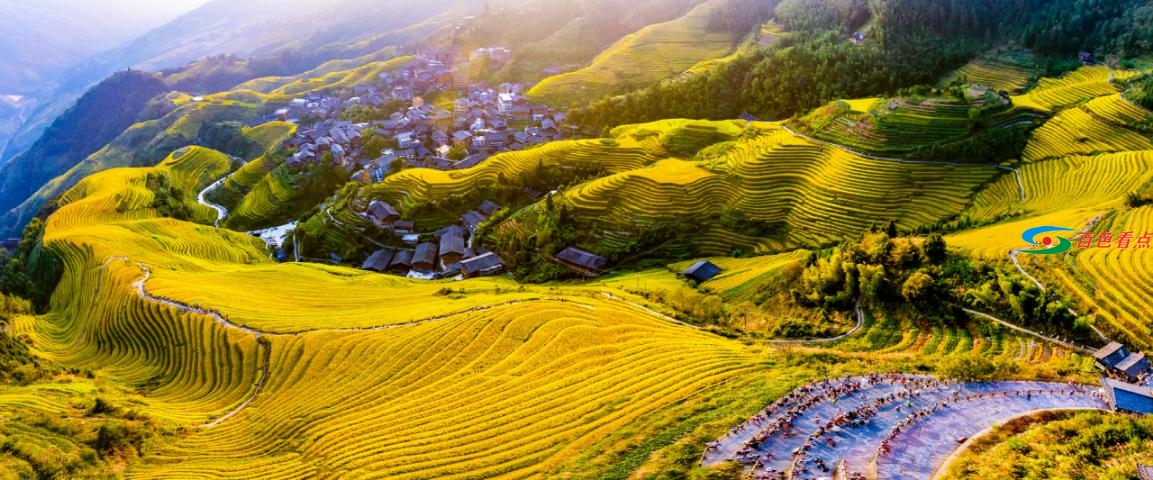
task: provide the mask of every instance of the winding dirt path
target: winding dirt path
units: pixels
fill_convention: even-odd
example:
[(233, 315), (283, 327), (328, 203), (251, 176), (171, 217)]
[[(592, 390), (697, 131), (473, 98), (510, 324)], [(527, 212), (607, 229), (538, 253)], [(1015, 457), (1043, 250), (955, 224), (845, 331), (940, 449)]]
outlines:
[(769, 340), (770, 343), (779, 344), (816, 344), (834, 342), (844, 339), (856, 333), (863, 328), (865, 321), (862, 305), (862, 299), (858, 296), (855, 307), (857, 321), (854, 327), (848, 331), (840, 335), (834, 337), (817, 339), (781, 340)]
[(1096, 350), (1084, 346), (1080, 346), (1021, 327), (1004, 320), (1000, 319), (989, 314), (973, 310), (966, 308), (962, 308), (963, 311), (971, 315), (980, 317), (994, 322), (1013, 330), (1033, 336), (1049, 342), (1057, 344), (1070, 349), (1090, 354), (1094, 353)]
[[(1036, 285), (1041, 291), (1047, 291), (1047, 287), (1041, 282), (1027, 272), (1019, 262), (1018, 255), (1021, 251), (1031, 247), (1022, 247), (1010, 251), (1009, 258), (1019, 272), (1025, 277)], [(1089, 327), (1097, 336), (1107, 343), (1113, 341), (1102, 332), (1094, 325), (1090, 324)], [(1082, 231), (1090, 231), (1101, 218), (1100, 214), (1089, 221)], [(1076, 317), (1081, 315), (1073, 309), (1069, 307), (1068, 312)], [(1080, 232), (1074, 238), (1080, 237)]]

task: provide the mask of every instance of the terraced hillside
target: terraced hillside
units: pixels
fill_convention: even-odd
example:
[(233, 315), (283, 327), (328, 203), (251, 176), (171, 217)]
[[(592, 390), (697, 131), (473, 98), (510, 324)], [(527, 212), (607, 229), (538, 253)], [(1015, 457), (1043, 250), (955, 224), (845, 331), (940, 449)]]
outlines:
[(575, 141), (553, 142), (539, 147), (523, 151), (505, 153), (495, 156), (476, 167), (455, 171), (443, 171), (428, 169), (407, 169), (397, 174), (389, 176), (383, 183), (372, 187), (374, 197), (378, 196), (402, 205), (416, 201), (438, 200), (466, 194), (479, 186), (496, 184), (502, 179), (513, 179), (532, 174), (537, 167), (542, 165), (555, 166), (566, 169), (603, 169), (609, 172), (623, 172), (642, 167), (657, 159), (636, 141), (621, 141), (581, 140)]
[[(432, 301), (438, 286), (333, 268), (298, 266), (283, 270), (266, 261), (256, 239), (240, 234), (154, 216), (147, 175), (164, 175), (183, 190), (194, 191), (228, 172), (228, 158), (210, 150), (194, 148), (180, 152), (153, 169), (113, 170), (90, 177), (65, 194), (60, 209), (50, 218), (44, 242), (64, 259), (67, 270), (49, 315), (17, 323), (18, 331), (34, 335), (39, 351), (64, 364), (99, 368), (116, 381), (144, 389), (149, 403), (140, 408), (161, 421), (193, 428), (128, 471), (129, 478), (189, 478), (244, 473), (253, 478), (314, 476), (337, 472), (426, 478), (551, 474), (583, 453), (597, 450), (624, 425), (653, 424), (653, 411), (678, 411), (677, 402), (696, 401), (714, 385), (743, 385), (758, 368), (752, 349), (663, 320), (625, 303), (576, 295), (547, 298), (533, 291), (517, 292), (504, 280), (459, 283), (463, 298)], [(346, 300), (351, 317), (332, 310), (333, 297), (318, 292), (322, 285)], [(425, 322), (389, 329), (372, 329), (407, 321), (396, 314), (427, 318)], [(291, 319), (261, 308), (277, 304), (298, 314)], [(194, 217), (207, 222), (215, 213), (199, 206)], [(255, 291), (249, 283), (290, 288)], [(212, 284), (231, 290), (215, 293), (199, 288)], [(507, 297), (488, 293), (502, 286), (511, 292)], [(423, 307), (443, 303), (441, 315)], [(396, 301), (381, 299), (380, 292), (394, 292)], [(378, 303), (383, 311), (362, 310)]]
[[(1092, 309), (1100, 325), (1112, 332), (1116, 332), (1143, 348), (1153, 347), (1153, 328), (1147, 320), (1153, 286), (1145, 274), (1153, 263), (1149, 247), (1138, 247), (1138, 238), (1153, 230), (1153, 208), (1143, 207), (1122, 211), (1097, 223), (1092, 230), (1099, 233), (1110, 232), (1115, 239), (1104, 239), (1104, 244), (1114, 248), (1096, 248), (1080, 251), (1062, 264), (1048, 263), (1040, 267), (1047, 278), (1067, 291), (1086, 309)], [(1118, 248), (1124, 232), (1130, 232), (1131, 242), (1128, 248)], [(1103, 240), (1100, 236), (1094, 238), (1094, 245), (1100, 245)]]
[[(1148, 113), (1119, 96), (1119, 78), (1132, 75), (1089, 67), (1014, 98), (1026, 102), (996, 115), (993, 130), (1053, 117), (1032, 133), (1019, 161), (1004, 165), (889, 158), (867, 152), (909, 155), (922, 145), (965, 139), (973, 132), (970, 102), (870, 98), (836, 103), (802, 120), (814, 139), (782, 122), (668, 120), (615, 128), (606, 139), (558, 142), (494, 156), (465, 171), (406, 169), (370, 186), (348, 187), (323, 202), (301, 225), (325, 227), (335, 246), (372, 233), (359, 213), (368, 199), (386, 199), (428, 230), (456, 220), (460, 211), (504, 188), (527, 200), (502, 214), (484, 241), (537, 237), (561, 211), (579, 246), (625, 261), (667, 254), (668, 267), (610, 274), (595, 281), (527, 285), (504, 276), (456, 281), (421, 281), (326, 265), (272, 262), (263, 243), (246, 234), (211, 227), (218, 213), (195, 199), (196, 193), (223, 179), (216, 193), (231, 211), (225, 228), (289, 219), (296, 184), (273, 148), (293, 127), (278, 122), (242, 131), (264, 151), (237, 171), (229, 155), (201, 147), (181, 147), (154, 168), (114, 169), (91, 175), (66, 191), (48, 221), (43, 243), (63, 260), (65, 272), (48, 314), (11, 321), (12, 331), (31, 336), (37, 352), (67, 367), (96, 370), (96, 381), (74, 387), (132, 391), (136, 407), (170, 432), (125, 466), (126, 478), (423, 478), (626, 477), (642, 472), (681, 472), (699, 460), (704, 444), (795, 387), (820, 376), (887, 370), (932, 372), (954, 357), (975, 353), (1017, 376), (1082, 381), (1096, 377), (1090, 357), (978, 316), (937, 323), (911, 311), (883, 311), (861, 299), (830, 323), (835, 337), (791, 341), (750, 335), (737, 342), (708, 332), (668, 298), (689, 294), (718, 301), (724, 314), (747, 305), (764, 315), (769, 294), (792, 295), (777, 283), (816, 262), (821, 248), (891, 223), (898, 230), (963, 227), (948, 243), (1004, 271), (1024, 229), (1040, 224), (1119, 232), (1153, 230), (1153, 206), (1129, 207), (1127, 194), (1146, 194), (1153, 179)], [(1153, 308), (1149, 250), (1092, 249), (1052, 259), (1020, 257), (1022, 271), (1067, 297), (1109, 335), (1140, 347), (1153, 347), (1153, 333), (1142, 315)], [(364, 69), (332, 64), (308, 77), (267, 79), (199, 101), (174, 94), (170, 116), (143, 123), (105, 153), (126, 160), (134, 147), (197, 134), (220, 111), (258, 112), (270, 98), (284, 99), (310, 88), (340, 88), (366, 81), (394, 64), (382, 61)], [(0, 388), (0, 414), (15, 404), (54, 413), (66, 411), (58, 389), (35, 401), (35, 391)], [(690, 263), (673, 259), (707, 257), (724, 270), (717, 278), (692, 286), (675, 275)], [(174, 203), (189, 222), (161, 217)], [(946, 267), (924, 266), (936, 276)]]
[[(646, 169), (612, 175), (565, 192), (564, 199), (584, 221), (601, 225), (598, 234), (603, 242), (620, 241), (614, 232), (628, 231), (629, 225), (664, 222), (674, 218), (696, 218), (701, 226), (717, 226), (714, 220), (727, 210), (734, 210), (755, 221), (787, 225), (787, 234), (758, 249), (778, 248), (791, 245), (821, 245), (854, 235), (874, 224), (884, 224), (892, 220), (905, 229), (932, 224), (964, 209), (973, 190), (996, 174), (996, 168), (903, 163), (869, 159), (801, 139), (775, 124), (760, 124), (755, 138), (738, 142), (722, 156), (694, 164), (679, 160), (666, 160)], [(723, 232), (708, 233), (704, 228), (698, 244), (704, 252), (726, 253), (733, 243)]]
[[(1153, 228), (1147, 207), (1134, 208), (1127, 199), (1131, 195), (1144, 195), (1153, 179), (1153, 144), (1147, 127), (1151, 113), (1123, 99), (1115, 86), (1098, 82), (1105, 73), (1101, 68), (1086, 67), (1061, 80), (1043, 80), (1037, 98), (1060, 92), (1067, 100), (1054, 100), (1053, 106), (1074, 100), (1080, 104), (1057, 111), (1054, 118), (1033, 132), (1022, 158), (1026, 163), (1019, 167), (1020, 184), (1011, 176), (1002, 177), (978, 194), (964, 216), (976, 222), (990, 222), (1007, 216), (1018, 218), (950, 236), (949, 242), (987, 259), (1007, 259), (1010, 250), (1027, 247), (1019, 238), (1024, 230), (1042, 224), (1110, 234), (1109, 239), (1093, 238), (1088, 249), (1077, 249), (1056, 259), (1022, 255), (1018, 259), (1023, 269), (1044, 284), (1056, 288), (1076, 301), (1078, 311), (1091, 315), (1104, 332), (1145, 348), (1153, 344), (1153, 336), (1142, 316), (1144, 299), (1153, 295), (1153, 289), (1137, 272), (1145, 271), (1147, 249), (1137, 248), (1137, 238)], [(1023, 202), (1017, 192), (1022, 186), (1026, 195)], [(1129, 241), (1120, 242), (1123, 233), (1130, 232)]]
[(1124, 81), (1138, 77), (1140, 72), (1129, 70), (1114, 70), (1105, 66), (1086, 66), (1058, 78), (1042, 78), (1035, 87), (1025, 94), (1012, 97), (1013, 105), (1031, 108), (1041, 111), (1057, 111), (1063, 108), (1075, 105), (1083, 101), (1120, 92), (1121, 90), (1117, 85)]
[[(884, 99), (841, 100), (822, 107), (788, 124), (793, 129), (822, 141), (840, 145), (865, 154), (924, 158), (935, 149), (970, 140), (975, 132), (1020, 129), (1031, 127), (1042, 122), (1043, 118), (1032, 110), (1012, 107), (992, 90), (972, 86), (964, 99), (940, 97), (907, 97)], [(947, 159), (964, 162), (980, 160), (951, 154)]]
[[(155, 446), (124, 473), (129, 478), (288, 478), (355, 475), (424, 478), (595, 476), (608, 471), (630, 472), (651, 461), (648, 455), (684, 438), (710, 437), (759, 408), (765, 395), (780, 395), (814, 374), (812, 364), (768, 370), (787, 355), (833, 355), (852, 372), (876, 367), (874, 362), (908, 367), (910, 350), (930, 357), (974, 350), (1012, 360), (1043, 359), (1031, 374), (1084, 369), (1084, 358), (1045, 348), (980, 324), (941, 330), (889, 318), (868, 324), (861, 336), (835, 347), (874, 352), (870, 365), (823, 349), (783, 352), (724, 339), (675, 322), (640, 305), (642, 298), (612, 284), (519, 286), (504, 278), (450, 283), (416, 281), (316, 265), (277, 265), (268, 260), (260, 242), (246, 235), (207, 227), (217, 213), (185, 196), (197, 224), (156, 217), (152, 179), (162, 175), (184, 192), (195, 192), (229, 173), (229, 158), (206, 148), (182, 149), (154, 169), (112, 170), (88, 177), (62, 197), (59, 210), (49, 218), (44, 242), (64, 260), (66, 272), (48, 315), (16, 322), (16, 331), (32, 335), (40, 352), (66, 365), (98, 369), (111, 381), (140, 391), (148, 401), (138, 408), (168, 425), (187, 429)], [(643, 125), (622, 130), (645, 138), (619, 140), (616, 148), (597, 141), (576, 143), (603, 157), (614, 149), (632, 151), (617, 162), (628, 182), (694, 184), (719, 175), (701, 167), (739, 171), (746, 157), (721, 156), (700, 163), (668, 158), (641, 169), (647, 154), (667, 147)], [(718, 260), (734, 271), (713, 285), (733, 299), (797, 254), (773, 260)], [(733, 148), (751, 150), (759, 141), (792, 145), (828, 162), (849, 154), (823, 151), (772, 126), (761, 125), (770, 131)], [(534, 162), (517, 154), (485, 163), (514, 169)], [(653, 273), (665, 286), (678, 283), (671, 272)], [(700, 145), (669, 138), (663, 143), (691, 149)], [(894, 164), (895, 174), (922, 167)], [(672, 122), (677, 128), (702, 129), (684, 122)]]
[(944, 78), (940, 83), (946, 85), (957, 83), (965, 85), (981, 85), (997, 91), (1003, 90), (1011, 94), (1018, 94), (1023, 92), (1027, 87), (1032, 77), (1036, 75), (1036, 58), (1028, 52), (1016, 51), (1011, 51), (1003, 54), (974, 59)]
[[(637, 229), (689, 218), (698, 227), (688, 242), (703, 255), (727, 255), (735, 246), (755, 251), (827, 244), (854, 235), (874, 224), (886, 224), (891, 220), (908, 229), (935, 224), (965, 209), (974, 191), (999, 173), (995, 166), (922, 163), (870, 159), (795, 136), (778, 123), (698, 122), (679, 120), (619, 127), (608, 140), (554, 143), (531, 151), (501, 154), (472, 169), (450, 172), (421, 169), (406, 170), (371, 188), (371, 198), (381, 198), (402, 206), (463, 196), (478, 185), (498, 183), (499, 179), (514, 180), (531, 173), (542, 162), (575, 168), (582, 165), (602, 168), (605, 176), (567, 189), (559, 198), (588, 230), (587, 244), (612, 251), (637, 235)], [(722, 225), (719, 219), (724, 212), (736, 212), (759, 225), (773, 225), (778, 234), (748, 235)], [(532, 232), (536, 206), (519, 212), (503, 227), (512, 232)]]
[[(1153, 143), (1148, 134), (1130, 128), (1124, 123), (1119, 124), (1109, 122), (1109, 117), (1124, 122), (1126, 119), (1124, 111), (1110, 108), (1116, 104), (1094, 101), (1083, 106), (1063, 110), (1035, 131), (1023, 154), (1023, 160), (1029, 162), (1072, 155), (1093, 155), (1101, 153), (1148, 150), (1153, 149)], [(1098, 114), (1097, 110), (1104, 111), (1105, 115)], [(1106, 99), (1117, 96), (1100, 97)]]
[[(714, 28), (712, 19), (725, 15), (722, 11), (723, 0), (713, 0), (699, 5), (680, 18), (667, 22), (648, 26), (618, 41), (595, 58), (590, 65), (579, 70), (546, 78), (528, 92), (531, 99), (565, 107), (574, 101), (595, 99), (610, 94), (618, 93), (630, 86), (638, 87), (679, 75), (703, 61), (725, 57), (737, 47), (746, 32), (735, 32)], [(736, 23), (748, 19), (735, 19)]]

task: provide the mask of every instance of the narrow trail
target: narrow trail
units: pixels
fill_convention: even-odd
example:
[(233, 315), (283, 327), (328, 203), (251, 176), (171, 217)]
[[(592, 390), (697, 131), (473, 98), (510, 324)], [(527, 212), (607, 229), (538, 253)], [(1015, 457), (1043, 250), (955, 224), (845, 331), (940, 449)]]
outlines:
[(664, 314), (638, 303), (616, 296), (609, 292), (602, 292), (603, 296), (610, 299), (615, 300), (641, 310), (648, 314), (680, 325), (699, 330), (699, 327)]
[(263, 357), (261, 371), (261, 375), (252, 393), (239, 405), (225, 414), (207, 423), (198, 426), (202, 428), (212, 428), (217, 426), (241, 412), (251, 404), (262, 391), (270, 375), (272, 353), (270, 344), (265, 342), (258, 342), (263, 352)]
[(865, 318), (862, 306), (862, 299), (858, 297), (855, 307), (857, 321), (854, 327), (848, 331), (840, 335), (834, 337), (818, 339), (782, 340), (769, 340), (770, 343), (777, 344), (814, 344), (834, 342), (844, 339), (856, 333), (862, 329), (865, 322)]
[[(1036, 285), (1041, 291), (1047, 291), (1047, 287), (1041, 282), (1027, 272), (1019, 262), (1018, 255), (1021, 251), (1031, 247), (1023, 247), (1011, 250), (1009, 254), (1009, 258), (1019, 272), (1025, 277)], [(1094, 325), (1090, 324), (1089, 327), (1097, 336), (1107, 343), (1113, 341), (1102, 332)], [(1090, 231), (1103, 216), (1099, 215), (1089, 221), (1082, 231)], [(1076, 317), (1081, 315), (1073, 309), (1069, 307), (1068, 312)], [(1074, 240), (1079, 237), (1080, 233), (1074, 236)]]
[(1030, 335), (1052, 343), (1054, 343), (1070, 349), (1083, 352), (1088, 354), (1092, 354), (1096, 351), (1087, 347), (1080, 346), (1021, 327), (1004, 320), (1000, 319), (989, 314), (973, 310), (966, 308), (962, 308), (963, 311), (971, 315), (977, 316), (989, 320), (1016, 331)]
[(782, 123), (780, 127), (794, 136), (808, 141), (814, 143), (843, 151), (858, 156), (874, 160), (908, 164), (935, 165), (962, 167), (992, 167), (1001, 170), (1014, 172), (1018, 183), (1022, 203), (1027, 199), (1026, 191), (1019, 171), (1015, 168), (997, 165), (920, 160), (905, 159), (893, 157), (887, 157), (868, 154), (856, 151), (845, 146), (811, 137), (797, 132)]
[[(341, 333), (374, 332), (416, 326), (456, 316), (512, 305), (545, 301), (571, 303), (584, 308), (595, 308), (594, 306), (560, 297), (536, 297), (473, 307), (422, 318), (408, 322), (368, 327), (326, 328), (313, 328), (294, 331), (265, 331), (237, 324), (227, 319), (221, 312), (154, 295), (147, 291), (146, 283), (151, 277), (151, 269), (137, 261), (136, 266), (144, 272), (143, 277), (132, 284), (138, 295), (145, 300), (162, 304), (183, 311), (208, 316), (214, 319), (217, 323), (226, 328), (236, 329), (252, 335), (258, 338), (264, 336), (297, 336), (310, 333)], [(109, 259), (105, 264), (117, 259), (130, 261), (122, 256)]]
[[(551, 301), (574, 304), (582, 308), (595, 309), (594, 306), (562, 298), (545, 297), (510, 301), (501, 303), (475, 307), (424, 318), (406, 323), (359, 328), (310, 329), (297, 332), (268, 332), (236, 324), (229, 320), (220, 312), (157, 296), (147, 292), (146, 282), (151, 278), (152, 270), (141, 262), (135, 262), (136, 266), (143, 272), (143, 276), (131, 284), (139, 297), (147, 301), (161, 304), (185, 312), (194, 313), (210, 317), (224, 328), (239, 330), (255, 337), (263, 352), (263, 357), (260, 376), (251, 394), (240, 404), (228, 412), (198, 427), (209, 428), (217, 426), (238, 414), (248, 407), (262, 391), (271, 373), (271, 344), (261, 340), (266, 336), (298, 336), (303, 334), (319, 332), (373, 332), (414, 326), (445, 319), (455, 316), (516, 304), (545, 301)], [(101, 275), (106, 267), (114, 261), (133, 262), (125, 256), (115, 256), (107, 259), (101, 266)]]

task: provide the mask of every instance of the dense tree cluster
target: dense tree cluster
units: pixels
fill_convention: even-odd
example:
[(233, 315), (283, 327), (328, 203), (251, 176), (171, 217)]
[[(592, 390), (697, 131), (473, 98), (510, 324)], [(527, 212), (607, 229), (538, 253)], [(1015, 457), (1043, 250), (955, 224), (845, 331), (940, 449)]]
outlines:
[(15, 251), (0, 253), (0, 293), (30, 300), (37, 311), (46, 311), (51, 296), (63, 273), (63, 264), (57, 256), (44, 246), (42, 241), (45, 227), (45, 222), (39, 218), (35, 218), (26, 225), (21, 239)]
[(1153, 76), (1148, 76), (1133, 82), (1126, 93), (1126, 98), (1146, 108), (1153, 109)]
[(1090, 335), (1084, 320), (1080, 321), (1068, 311), (1069, 302), (1052, 292), (1042, 290), (1013, 271), (1004, 270), (1003, 266), (981, 262), (948, 253), (944, 239), (936, 234), (920, 239), (890, 237), (889, 233), (874, 230), (864, 234), (858, 242), (846, 243), (822, 254), (812, 254), (804, 263), (804, 269), (786, 270), (790, 296), (799, 305), (824, 310), (850, 310), (858, 297), (867, 304), (889, 307), (896, 310), (912, 308), (919, 314), (949, 322), (963, 317), (960, 307), (974, 308), (1029, 327), (1087, 340)]
[(189, 204), (191, 200), (183, 190), (171, 184), (169, 177), (165, 174), (157, 174), (149, 173), (146, 177), (146, 187), (153, 192), (153, 200), (149, 207), (156, 210), (158, 216), (182, 220), (189, 220), (192, 216), (192, 210)]
[[(935, 83), (942, 75), (999, 42), (1017, 42), (1053, 58), (1043, 61), (1049, 74), (1075, 64), (1066, 61), (1080, 50), (1090, 50), (1100, 58), (1113, 54), (1129, 57), (1147, 53), (1153, 48), (1153, 6), (1135, 0), (1022, 0), (1014, 3), (985, 0), (891, 0), (868, 2), (861, 0), (785, 0), (776, 8), (774, 20), (788, 29), (790, 34), (771, 46), (751, 52), (706, 73), (673, 82), (658, 83), (620, 97), (605, 98), (586, 105), (574, 106), (572, 118), (592, 133), (610, 126), (669, 118), (734, 118), (746, 111), (765, 118), (785, 118), (840, 98), (853, 98), (892, 93), (905, 86)], [(847, 39), (861, 28), (864, 41), (858, 44)]]
[[(70, 108), (58, 117), (35, 144), (25, 152), (9, 160), (0, 171), (0, 211), (7, 211), (26, 199), (46, 182), (64, 173), (85, 158), (107, 144), (137, 120), (139, 114), (150, 99), (168, 89), (155, 75), (131, 70), (115, 74), (88, 91)], [(24, 218), (0, 228), (6, 235), (18, 234)]]

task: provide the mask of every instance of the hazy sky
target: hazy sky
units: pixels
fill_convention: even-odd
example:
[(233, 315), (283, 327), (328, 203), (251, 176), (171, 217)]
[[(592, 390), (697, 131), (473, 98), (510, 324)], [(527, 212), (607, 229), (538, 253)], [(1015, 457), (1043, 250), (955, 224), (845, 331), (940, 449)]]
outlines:
[(111, 49), (202, 5), (209, 0), (0, 0), (0, 94), (20, 93), (34, 89), (68, 67), (98, 53)]
[[(0, 13), (18, 4), (36, 3), (41, 11), (50, 11), (66, 17), (77, 18), (87, 17), (100, 23), (99, 27), (107, 29), (120, 29), (138, 34), (140, 28), (153, 28), (195, 8), (207, 2), (208, 0), (30, 0), (0, 0)], [(108, 20), (118, 20), (114, 23), (108, 23)]]

